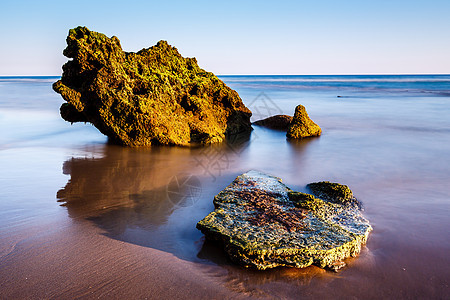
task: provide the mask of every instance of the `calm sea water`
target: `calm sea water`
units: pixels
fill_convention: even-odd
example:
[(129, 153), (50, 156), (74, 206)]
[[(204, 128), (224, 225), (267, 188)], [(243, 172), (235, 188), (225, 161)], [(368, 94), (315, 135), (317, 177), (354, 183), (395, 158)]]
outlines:
[[(95, 250), (107, 244), (112, 249), (129, 246), (124, 258), (146, 261), (158, 253), (173, 255), (173, 268), (154, 270), (145, 264), (133, 270), (135, 279), (143, 276), (140, 269), (145, 270), (147, 285), (164, 272), (172, 278), (188, 281), (203, 276), (211, 281), (191, 283), (199, 287), (199, 297), (205, 296), (208, 289), (222, 288), (228, 296), (233, 297), (335, 298), (447, 298), (449, 293), (450, 233), (450, 75), (409, 75), (405, 76), (221, 76), (222, 80), (239, 93), (244, 102), (253, 112), (252, 121), (276, 114), (293, 114), (296, 105), (303, 104), (311, 117), (323, 130), (323, 136), (296, 142), (287, 141), (284, 133), (255, 126), (250, 137), (238, 137), (227, 143), (200, 148), (158, 147), (143, 149), (130, 149), (107, 144), (107, 139), (89, 124), (69, 124), (59, 117), (59, 107), (63, 101), (50, 87), (57, 77), (0, 77), (0, 279), (3, 297), (69, 297), (86, 296), (85, 289), (93, 287), (91, 296), (119, 296), (132, 286), (136, 297), (152, 296), (141, 281), (133, 287), (129, 272), (117, 273), (114, 286), (105, 285), (101, 280), (109, 277), (108, 270), (96, 271), (98, 261), (125, 269), (132, 265)], [(347, 261), (348, 267), (337, 275), (314, 267), (301, 270), (283, 268), (262, 272), (243, 269), (229, 262), (219, 247), (206, 241), (194, 225), (213, 209), (212, 198), (238, 175), (252, 168), (280, 177), (292, 189), (303, 190), (312, 181), (329, 180), (349, 185), (363, 203), (366, 216), (375, 228), (360, 256)], [(74, 279), (70, 291), (60, 278), (81, 278), (84, 272), (98, 272), (89, 282)], [(89, 253), (81, 272), (70, 264), (79, 253)], [(167, 280), (167, 289), (183, 291), (190, 288)], [(183, 262), (191, 266), (186, 274), (173, 270)], [(91, 238), (96, 243), (79, 243), (82, 238)]]

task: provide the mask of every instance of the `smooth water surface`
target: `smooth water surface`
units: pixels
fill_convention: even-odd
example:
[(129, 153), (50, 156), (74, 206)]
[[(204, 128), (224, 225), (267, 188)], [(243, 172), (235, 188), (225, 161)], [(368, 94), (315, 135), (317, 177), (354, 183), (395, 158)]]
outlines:
[[(324, 130), (321, 137), (298, 141), (286, 141), (285, 133), (256, 126), (250, 136), (238, 137), (226, 143), (201, 148), (159, 147), (132, 149), (108, 144), (107, 139), (89, 124), (69, 124), (59, 117), (59, 107), (63, 101), (50, 87), (57, 77), (1, 77), (0, 85), (0, 278), (2, 298), (72, 298), (76, 297), (193, 298), (229, 297), (306, 298), (446, 298), (449, 292), (450, 206), (450, 75), (415, 76), (221, 76), (223, 80), (240, 94), (244, 102), (253, 112), (253, 121), (276, 114), (293, 114), (296, 105), (304, 104), (311, 118)], [(349, 185), (363, 203), (366, 216), (375, 228), (360, 256), (347, 260), (348, 267), (337, 274), (314, 267), (301, 270), (284, 268), (260, 272), (232, 265), (217, 245), (207, 242), (194, 225), (213, 209), (212, 198), (238, 175), (251, 169), (256, 169), (282, 178), (284, 183), (295, 190), (304, 190), (308, 182), (328, 180)]]

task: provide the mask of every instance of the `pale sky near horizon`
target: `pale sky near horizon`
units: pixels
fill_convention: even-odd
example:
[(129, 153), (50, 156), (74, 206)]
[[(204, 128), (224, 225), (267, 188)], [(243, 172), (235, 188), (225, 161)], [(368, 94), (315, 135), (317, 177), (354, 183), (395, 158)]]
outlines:
[(95, 1), (84, 0), (67, 2), (61, 1), (45, 1), (3, 0), (0, 9), (0, 75), (61, 75), (61, 65), (68, 60), (62, 54), (68, 29), (81, 25), (110, 36), (116, 35), (125, 51), (135, 51), (152, 46), (159, 40), (164, 39), (177, 48), (183, 56), (196, 57), (201, 68), (219, 74), (450, 74), (450, 0), (384, 0), (334, 1), (330, 0), (302, 1), (195, 1)]

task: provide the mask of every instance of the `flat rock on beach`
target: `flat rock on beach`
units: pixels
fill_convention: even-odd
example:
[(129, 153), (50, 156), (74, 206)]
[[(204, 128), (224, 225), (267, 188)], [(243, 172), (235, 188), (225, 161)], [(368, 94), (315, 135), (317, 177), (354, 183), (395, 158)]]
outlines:
[(372, 228), (367, 220), (361, 215), (360, 205), (347, 186), (323, 181), (309, 186), (320, 199), (310, 194), (295, 192), (282, 183), (280, 178), (255, 171), (250, 171), (239, 176), (214, 198), (215, 210), (198, 223), (197, 227), (209, 239), (221, 243), (231, 260), (241, 265), (262, 270), (282, 266), (303, 268), (313, 264), (323, 268), (338, 269), (343, 266), (342, 259), (353, 257), (360, 253), (361, 247), (366, 241)]

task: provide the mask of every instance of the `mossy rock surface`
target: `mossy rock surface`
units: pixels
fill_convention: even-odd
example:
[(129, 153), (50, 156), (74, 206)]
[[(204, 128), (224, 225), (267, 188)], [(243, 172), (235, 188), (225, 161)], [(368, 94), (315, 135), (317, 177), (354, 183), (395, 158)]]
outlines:
[(339, 262), (346, 258), (357, 255), (366, 241), (369, 233), (372, 229), (368, 222), (362, 215), (356, 199), (351, 202), (340, 204), (317, 198), (312, 195), (292, 191), (278, 178), (255, 171), (250, 171), (239, 176), (227, 187), (218, 194), (214, 199), (215, 210), (197, 224), (197, 228), (202, 231), (208, 239), (221, 243), (224, 247), (231, 260), (246, 267), (256, 268), (261, 270), (281, 266), (297, 267), (302, 268), (313, 264), (323, 268), (327, 267), (333, 269), (337, 266), (343, 266)]
[(320, 136), (322, 132), (321, 128), (314, 122), (310, 119), (308, 115), (304, 106), (302, 105), (298, 105), (295, 110), (294, 116), (292, 121), (289, 126), (287, 132), (287, 138), (292, 139), (301, 139), (309, 137)]
[(272, 129), (278, 130), (287, 131), (287, 130), (293, 119), (293, 117), (292, 116), (284, 115), (276, 115), (260, 120), (256, 121), (252, 124), (265, 127)]
[(185, 145), (192, 143), (211, 143), (223, 141), (227, 136), (237, 134), (251, 130), (251, 112), (243, 103), (236, 91), (229, 88), (211, 72), (207, 72), (199, 67), (195, 58), (185, 58), (180, 55), (176, 48), (171, 46), (165, 41), (158, 42), (155, 46), (141, 50), (136, 53), (123, 51), (118, 38), (91, 31), (85, 27), (78, 27), (70, 30), (67, 39), (67, 47), (63, 52), (70, 60), (64, 65), (61, 80), (54, 83), (53, 87), (67, 102), (62, 105), (60, 111), (63, 118), (70, 122), (90, 122), (114, 142), (128, 146), (147, 146), (152, 144)]
[(326, 200), (330, 202), (341, 204), (347, 203), (356, 201), (351, 190), (348, 186), (337, 183), (333, 183), (328, 181), (323, 181), (321, 182), (311, 183), (306, 186), (311, 190), (314, 195), (318, 197)]

